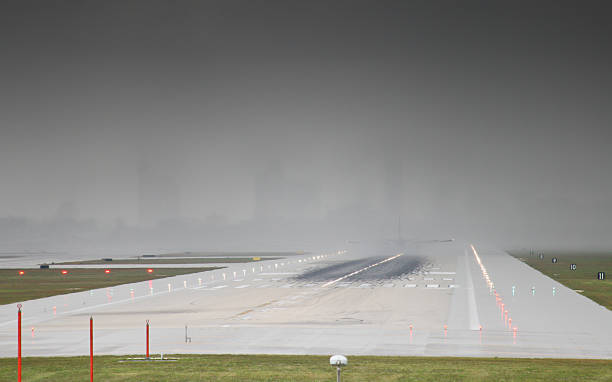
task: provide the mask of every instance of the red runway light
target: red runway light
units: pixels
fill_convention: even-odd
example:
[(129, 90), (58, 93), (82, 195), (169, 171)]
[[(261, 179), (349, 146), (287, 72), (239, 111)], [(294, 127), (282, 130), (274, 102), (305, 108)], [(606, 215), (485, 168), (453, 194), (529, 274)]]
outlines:
[(21, 270), (18, 272), (18, 275), (23, 276), (25, 273), (25, 271)]
[(149, 268), (148, 270), (147, 268), (147, 273), (153, 273), (153, 269)]
[(111, 270), (109, 269), (105, 269), (104, 273), (106, 274), (110, 274), (111, 272)]
[(64, 275), (68, 274), (68, 271), (66, 270), (61, 270), (61, 274)]

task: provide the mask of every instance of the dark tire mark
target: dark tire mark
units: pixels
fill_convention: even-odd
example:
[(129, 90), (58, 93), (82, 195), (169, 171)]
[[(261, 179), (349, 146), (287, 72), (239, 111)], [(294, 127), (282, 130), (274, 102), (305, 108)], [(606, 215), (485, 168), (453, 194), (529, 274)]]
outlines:
[[(398, 278), (413, 273), (419, 269), (424, 265), (424, 259), (417, 256), (407, 255), (402, 256), (359, 273), (344, 280), (347, 281), (377, 281)], [(389, 257), (373, 257), (362, 259), (347, 261), (309, 270), (294, 278), (297, 281), (313, 281), (318, 282), (331, 281), (347, 275), (351, 273), (382, 261)]]

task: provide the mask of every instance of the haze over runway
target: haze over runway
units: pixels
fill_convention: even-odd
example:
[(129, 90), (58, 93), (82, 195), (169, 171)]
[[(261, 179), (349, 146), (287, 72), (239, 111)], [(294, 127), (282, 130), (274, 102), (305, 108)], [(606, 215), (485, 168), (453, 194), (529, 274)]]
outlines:
[[(580, 254), (590, 250), (612, 253), (612, 228), (612, 9), (606, 1), (546, 0), (531, 1), (309, 0), (61, 0), (2, 0), (0, 22), (0, 267), (23, 268), (45, 262), (195, 251), (307, 251), (278, 260), (229, 264), (223, 269), (23, 302), (25, 356), (87, 355), (89, 316), (94, 317), (96, 354), (144, 354), (146, 319), (151, 323), (153, 353), (260, 353), (612, 358), (612, 312), (507, 255), (506, 250), (531, 248)], [(0, 357), (16, 356), (15, 304), (0, 306)], [(455, 242), (416, 239), (454, 237)]]
[[(247, 353), (411, 355), (604, 358), (612, 358), (611, 312), (502, 252), (456, 243), (436, 243), (415, 247), (410, 251), (365, 257), (357, 248), (341, 251), (293, 256), (283, 259), (244, 264), (230, 264), (224, 269), (24, 302), (23, 308), (26, 336), (23, 345), (24, 355), (87, 355), (89, 316), (95, 317), (95, 354), (143, 354), (145, 347), (145, 321), (151, 320), (151, 352), (156, 353)], [(0, 356), (13, 356), (15, 352), (15, 305), (0, 306)]]

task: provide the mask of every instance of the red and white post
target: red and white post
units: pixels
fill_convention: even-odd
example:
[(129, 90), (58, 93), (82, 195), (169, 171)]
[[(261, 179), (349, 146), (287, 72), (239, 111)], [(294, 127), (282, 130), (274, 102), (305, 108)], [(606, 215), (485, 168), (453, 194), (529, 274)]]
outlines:
[(149, 320), (146, 320), (146, 358), (147, 360), (150, 358), (149, 351)]
[(22, 378), (22, 359), (21, 350), (22, 344), (21, 346), (22, 341), (21, 340), (22, 314), (21, 309), (22, 305), (18, 303), (17, 308), (18, 306), (18, 382), (21, 382)]
[(90, 317), (90, 382), (93, 382), (94, 378), (93, 377), (93, 317)]

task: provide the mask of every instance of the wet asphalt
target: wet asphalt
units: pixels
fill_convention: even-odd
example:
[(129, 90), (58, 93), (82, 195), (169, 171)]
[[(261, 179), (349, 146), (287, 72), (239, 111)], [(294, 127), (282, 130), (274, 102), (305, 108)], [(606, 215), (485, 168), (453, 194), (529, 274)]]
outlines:
[[(348, 282), (355, 281), (377, 281), (401, 278), (417, 271), (424, 265), (425, 260), (421, 257), (414, 255), (405, 254), (397, 258), (358, 273), (343, 280)], [(304, 281), (323, 282), (335, 280), (359, 270), (380, 262), (389, 257), (382, 256), (372, 257), (350, 260), (328, 264), (309, 270), (294, 278), (298, 281)]]

